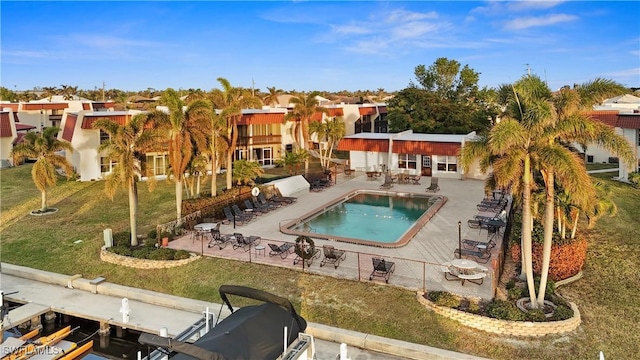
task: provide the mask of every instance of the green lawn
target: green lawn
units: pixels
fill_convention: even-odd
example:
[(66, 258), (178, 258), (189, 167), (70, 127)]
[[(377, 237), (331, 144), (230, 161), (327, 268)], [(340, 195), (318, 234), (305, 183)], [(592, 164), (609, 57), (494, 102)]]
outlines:
[[(118, 193), (112, 201), (104, 195), (102, 182), (62, 182), (50, 191), (49, 205), (60, 209), (57, 214), (41, 217), (29, 216), (28, 211), (39, 208), (40, 196), (30, 177), (31, 165), (0, 170), (0, 251), (1, 261), (70, 275), (80, 273), (87, 279), (102, 275), (111, 282), (219, 303), (218, 287), (222, 284), (236, 284), (254, 287), (288, 297), (309, 321), (497, 359), (553, 359), (557, 358), (594, 359), (602, 349), (608, 359), (632, 358), (640, 352), (640, 313), (638, 307), (640, 291), (640, 231), (637, 223), (640, 218), (640, 191), (600, 176), (612, 186), (619, 211), (617, 218), (603, 218), (589, 234), (588, 260), (583, 279), (573, 284), (560, 288), (560, 292), (578, 305), (583, 317), (583, 326), (572, 334), (533, 340), (509, 339), (463, 327), (456, 322), (436, 315), (419, 305), (413, 292), (388, 286), (370, 284), (306, 274), (297, 271), (220, 259), (202, 259), (183, 267), (160, 270), (136, 270), (103, 263), (99, 259), (99, 250), (103, 243), (102, 232), (107, 227), (119, 232), (128, 228), (127, 196), (124, 191)], [(145, 183), (140, 186), (139, 226), (144, 234), (158, 223), (172, 220), (175, 215), (173, 184), (158, 182), (153, 192), (148, 192)]]

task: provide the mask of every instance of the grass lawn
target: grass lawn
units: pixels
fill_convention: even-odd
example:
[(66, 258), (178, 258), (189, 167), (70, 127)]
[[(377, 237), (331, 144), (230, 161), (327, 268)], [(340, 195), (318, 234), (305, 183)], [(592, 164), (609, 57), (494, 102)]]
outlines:
[[(601, 349), (611, 359), (631, 359), (640, 352), (640, 313), (638, 309), (640, 290), (640, 229), (637, 224), (640, 214), (640, 190), (608, 180), (609, 176), (599, 176), (612, 186), (619, 211), (617, 218), (601, 218), (596, 228), (588, 232), (589, 242), (588, 257), (583, 279), (559, 289), (562, 294), (579, 306), (584, 323), (575, 333), (532, 340), (506, 338), (466, 328), (451, 320), (438, 316), (419, 305), (414, 292), (385, 286), (306, 274), (297, 271), (222, 259), (202, 259), (182, 267), (162, 270), (140, 270), (119, 267), (99, 261), (99, 250), (103, 243), (102, 232), (107, 227), (119, 232), (128, 228), (128, 209), (126, 192), (120, 191), (112, 201), (104, 195), (104, 182), (61, 182), (49, 192), (49, 206), (60, 209), (56, 214), (41, 217), (28, 215), (29, 211), (39, 208), (40, 194), (33, 184), (30, 175), (31, 165), (0, 170), (0, 258), (4, 262), (70, 275), (80, 273), (86, 278), (105, 276), (110, 282), (219, 303), (218, 287), (223, 284), (236, 284), (254, 287), (288, 297), (308, 321), (498, 359), (554, 359), (558, 358), (595, 359)], [(172, 220), (175, 215), (174, 185), (161, 181), (151, 193), (143, 182), (140, 187), (139, 226), (141, 233), (149, 232), (157, 224)]]

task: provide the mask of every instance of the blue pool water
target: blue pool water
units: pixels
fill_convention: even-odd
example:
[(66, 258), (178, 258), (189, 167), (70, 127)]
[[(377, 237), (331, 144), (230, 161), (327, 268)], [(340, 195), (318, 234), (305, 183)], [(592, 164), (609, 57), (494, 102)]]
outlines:
[(336, 204), (319, 213), (313, 215), (289, 229), (310, 233), (325, 238), (340, 237), (358, 239), (383, 243), (394, 243), (428, 210), (432, 203), (429, 196), (398, 196), (383, 194), (360, 193), (344, 201)]

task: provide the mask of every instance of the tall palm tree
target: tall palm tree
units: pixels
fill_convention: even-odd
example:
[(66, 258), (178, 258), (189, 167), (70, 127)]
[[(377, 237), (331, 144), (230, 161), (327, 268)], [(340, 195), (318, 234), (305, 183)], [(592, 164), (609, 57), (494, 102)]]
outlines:
[(217, 171), (220, 160), (226, 153), (227, 145), (222, 135), (226, 133), (226, 123), (225, 119), (214, 111), (212, 111), (210, 118), (210, 125), (209, 129), (210, 131), (208, 141), (209, 147), (207, 152), (209, 156), (209, 164), (212, 174), (210, 191), (213, 198), (217, 193)]
[[(298, 122), (294, 126), (294, 136), (298, 145), (304, 150), (308, 152), (310, 147), (310, 139), (309, 124), (312, 117), (316, 112), (328, 113), (327, 109), (320, 106), (316, 96), (318, 96), (320, 92), (315, 91), (305, 95), (303, 92), (301, 95), (292, 97), (290, 101), (294, 106), (292, 110), (284, 116), (284, 122), (293, 121)], [(305, 173), (308, 173), (309, 165), (308, 157), (305, 161)]]
[(51, 101), (53, 96), (57, 94), (58, 94), (59, 90), (58, 88), (54, 86), (55, 87), (43, 87), (42, 89), (43, 93), (42, 94), (42, 99), (47, 98), (48, 98), (49, 101)]
[(237, 185), (241, 185), (243, 183), (248, 184), (263, 174), (264, 174), (264, 170), (258, 162), (254, 161), (241, 160), (237, 160), (234, 164), (233, 174), (233, 178), (237, 181)]
[(277, 87), (267, 87), (268, 93), (263, 99), (265, 105), (272, 106), (274, 106), (278, 104), (278, 96), (282, 94), (284, 90), (278, 89), (275, 88)]
[(99, 151), (105, 154), (109, 160), (115, 163), (112, 172), (105, 178), (105, 191), (112, 200), (119, 186), (127, 189), (128, 194), (131, 241), (132, 246), (138, 245), (137, 233), (138, 196), (137, 181), (143, 176), (140, 158), (144, 151), (151, 149), (159, 140), (157, 133), (152, 129), (153, 119), (147, 114), (137, 114), (127, 124), (121, 125), (109, 119), (102, 119), (95, 122), (93, 127), (101, 130), (109, 134), (109, 139), (100, 144)]
[(250, 90), (246, 90), (238, 87), (233, 87), (227, 79), (220, 77), (216, 80), (222, 85), (222, 90), (214, 91), (211, 97), (215, 108), (221, 110), (220, 115), (224, 121), (226, 130), (222, 137), (226, 143), (227, 147), (226, 156), (226, 165), (227, 169), (226, 176), (226, 188), (230, 190), (233, 185), (232, 171), (233, 159), (238, 137), (238, 124), (242, 115), (242, 109), (261, 108), (263, 102), (258, 98), (253, 96)]
[(73, 168), (64, 155), (57, 153), (61, 151), (67, 151), (72, 152), (73, 148), (70, 143), (56, 139), (56, 135), (60, 129), (56, 127), (50, 127), (45, 129), (40, 133), (30, 132), (26, 133), (22, 143), (18, 144), (13, 148), (12, 155), (17, 162), (20, 162), (27, 158), (36, 159), (31, 172), (34, 183), (41, 193), (41, 206), (40, 211), (44, 213), (47, 209), (47, 192), (48, 188), (56, 185), (57, 181), (57, 169), (62, 169), (69, 180), (73, 173)]
[(160, 102), (168, 107), (168, 114), (161, 111), (154, 111), (150, 115), (160, 126), (168, 132), (169, 145), (169, 160), (172, 178), (175, 183), (176, 201), (176, 214), (177, 222), (181, 221), (182, 214), (181, 210), (183, 186), (185, 172), (192, 158), (198, 149), (202, 152), (206, 151), (208, 145), (207, 141), (209, 134), (209, 123), (212, 110), (209, 102), (204, 100), (195, 100), (186, 107), (178, 92), (170, 87), (164, 91)]
[(317, 134), (318, 140), (321, 141), (326, 141), (327, 145), (326, 149), (321, 149), (320, 153), (321, 155), (321, 166), (326, 169), (330, 166), (330, 161), (332, 157), (333, 150), (338, 141), (345, 136), (346, 132), (345, 124), (341, 117), (333, 117), (325, 122), (319, 121), (320, 122), (312, 121), (309, 126), (311, 134)]

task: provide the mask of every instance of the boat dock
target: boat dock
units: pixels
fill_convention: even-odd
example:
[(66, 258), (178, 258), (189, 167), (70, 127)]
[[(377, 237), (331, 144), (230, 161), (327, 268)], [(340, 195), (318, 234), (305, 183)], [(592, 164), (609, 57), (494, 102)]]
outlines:
[[(207, 309), (215, 316), (226, 317), (230, 312), (219, 304), (179, 297), (171, 295), (109, 283), (103, 278), (85, 279), (78, 275), (71, 276), (43, 271), (5, 263), (0, 263), (0, 284), (5, 300), (25, 304), (10, 311), (7, 324), (3, 323), (3, 330), (15, 326), (49, 312), (53, 312), (99, 322), (101, 327), (108, 331), (111, 326), (121, 329), (129, 329), (158, 335), (163, 328), (167, 330), (168, 337), (175, 337), (203, 318)], [(474, 356), (440, 349), (327, 326), (309, 322), (306, 332), (316, 338), (316, 350), (319, 359), (335, 359), (340, 352), (340, 343), (349, 345), (349, 357), (364, 360), (370, 359), (389, 360), (412, 359), (481, 359)], [(128, 322), (121, 311), (125, 297), (129, 307)]]

